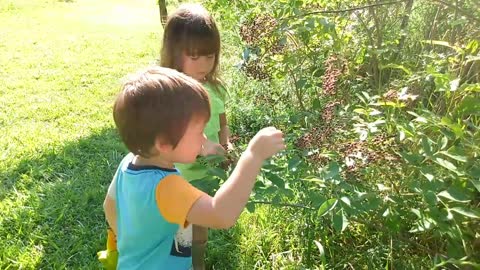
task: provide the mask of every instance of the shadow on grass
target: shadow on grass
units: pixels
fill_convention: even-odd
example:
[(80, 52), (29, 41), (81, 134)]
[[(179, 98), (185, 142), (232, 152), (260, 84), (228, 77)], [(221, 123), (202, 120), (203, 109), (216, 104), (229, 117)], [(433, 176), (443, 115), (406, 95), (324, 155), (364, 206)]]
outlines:
[(12, 204), (0, 225), (0, 259), (0, 268), (20, 268), (55, 269), (71, 268), (80, 269), (90, 269), (101, 268), (96, 259), (96, 252), (104, 247), (106, 226), (102, 206), (104, 197), (117, 165), (126, 151), (119, 139), (114, 129), (110, 128), (74, 142), (67, 143), (63, 148), (48, 149), (39, 154), (33, 159), (25, 159), (19, 162), (18, 166), (0, 174), (2, 192), (0, 196), (1, 202), (8, 202)]
[[(101, 265), (97, 262), (96, 252), (104, 248), (106, 228), (102, 205), (109, 184), (119, 163), (127, 151), (113, 128), (109, 128), (92, 135), (67, 144), (62, 147), (43, 150), (33, 158), (21, 160), (16, 167), (0, 173), (0, 204), (8, 204), (8, 209), (0, 223), (0, 269), (10, 268), (63, 269), (101, 269)], [(229, 231), (210, 231), (209, 244), (207, 252), (208, 269), (236, 269), (236, 240)]]

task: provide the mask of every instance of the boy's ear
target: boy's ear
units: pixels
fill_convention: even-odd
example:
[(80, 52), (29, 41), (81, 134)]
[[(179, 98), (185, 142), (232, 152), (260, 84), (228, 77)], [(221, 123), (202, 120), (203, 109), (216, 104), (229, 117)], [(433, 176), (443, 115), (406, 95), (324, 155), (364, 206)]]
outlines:
[(173, 146), (170, 144), (166, 142), (166, 140), (160, 137), (157, 137), (155, 141), (155, 148), (158, 152), (162, 154), (167, 153), (173, 150)]

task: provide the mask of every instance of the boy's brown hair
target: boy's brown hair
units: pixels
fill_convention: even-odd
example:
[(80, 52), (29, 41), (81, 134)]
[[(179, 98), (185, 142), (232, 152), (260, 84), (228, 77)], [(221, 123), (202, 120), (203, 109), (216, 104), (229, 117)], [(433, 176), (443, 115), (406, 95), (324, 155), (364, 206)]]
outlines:
[(132, 153), (148, 158), (154, 155), (151, 151), (157, 139), (161, 139), (163, 143), (170, 144), (175, 148), (182, 137), (189, 123), (193, 117), (202, 117), (207, 122), (210, 117), (210, 106), (207, 92), (199, 82), (179, 72), (168, 68), (152, 67), (131, 77), (124, 85), (114, 104), (113, 113), (114, 120), (123, 142)]
[(183, 71), (182, 64), (182, 54), (185, 53), (190, 56), (202, 56), (214, 54), (215, 58), (214, 66), (211, 72), (206, 75), (206, 80), (215, 85), (220, 84), (217, 73), (220, 54), (220, 36), (219, 31), (213, 18), (204, 7), (198, 4), (183, 4), (173, 13), (169, 16), (164, 30), (163, 43), (161, 51), (161, 57), (160, 62), (161, 66), (175, 69), (179, 71)]

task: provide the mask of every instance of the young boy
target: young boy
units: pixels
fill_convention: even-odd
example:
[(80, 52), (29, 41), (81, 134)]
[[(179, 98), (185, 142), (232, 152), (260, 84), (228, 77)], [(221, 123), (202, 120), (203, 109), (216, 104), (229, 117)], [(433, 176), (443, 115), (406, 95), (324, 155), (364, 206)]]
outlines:
[(263, 161), (285, 148), (282, 132), (273, 127), (265, 128), (259, 131), (250, 142), (229, 179), (225, 182), (213, 197), (199, 191), (182, 178), (174, 167), (174, 163), (192, 163), (201, 152), (206, 139), (203, 130), (210, 116), (210, 111), (208, 95), (200, 83), (176, 71), (167, 68), (153, 67), (128, 80), (115, 101), (113, 117), (121, 138), (130, 152), (121, 162), (109, 188), (104, 204), (104, 208), (107, 220), (117, 238), (118, 258), (117, 269), (190, 269), (192, 265), (191, 254), (191, 224), (197, 224), (205, 227), (226, 228), (233, 226), (246, 204)]

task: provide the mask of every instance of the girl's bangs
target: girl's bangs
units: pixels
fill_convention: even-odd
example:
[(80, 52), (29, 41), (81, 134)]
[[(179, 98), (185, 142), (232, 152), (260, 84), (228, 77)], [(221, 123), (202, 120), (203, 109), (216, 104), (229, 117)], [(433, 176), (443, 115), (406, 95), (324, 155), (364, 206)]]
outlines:
[(183, 48), (187, 55), (192, 56), (203, 56), (215, 54), (218, 54), (220, 49), (220, 41), (218, 36), (212, 33), (206, 33), (200, 36), (192, 35), (184, 39), (184, 44)]

